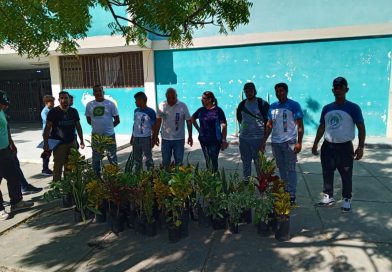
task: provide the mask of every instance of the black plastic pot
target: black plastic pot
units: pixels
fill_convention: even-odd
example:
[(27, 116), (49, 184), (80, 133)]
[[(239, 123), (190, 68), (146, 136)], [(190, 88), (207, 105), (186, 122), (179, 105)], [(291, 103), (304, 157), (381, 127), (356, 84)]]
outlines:
[(213, 218), (212, 222), (212, 226), (214, 230), (219, 230), (228, 228), (227, 227), (227, 223), (225, 218), (215, 217), (217, 218)]
[(189, 234), (189, 210), (185, 210), (182, 212), (181, 219), (181, 223), (180, 227), (181, 237), (183, 238), (188, 236)]
[(134, 228), (136, 232), (141, 234), (144, 235), (146, 234), (146, 224), (145, 220), (143, 220), (139, 218), (138, 217), (135, 221)]
[(169, 242), (175, 243), (179, 241), (180, 241), (181, 237), (181, 232), (180, 227), (175, 226), (172, 222), (171, 224), (168, 225), (168, 236)]
[(74, 209), (74, 221), (75, 223), (79, 223), (83, 221), (82, 215), (80, 210)]
[(198, 223), (199, 227), (204, 228), (209, 228), (211, 224), (211, 217), (206, 214), (205, 213), (201, 207), (199, 207), (197, 211), (198, 213), (197, 218), (198, 216)]
[(71, 194), (65, 194), (67, 195), (62, 195), (62, 199), (61, 206), (63, 208), (69, 208), (73, 206), (74, 204), (73, 198)]
[(235, 224), (231, 223), (229, 228), (231, 232), (231, 233), (236, 234), (240, 233), (239, 232), (239, 227), (238, 223)]
[(247, 224), (251, 224), (252, 222), (252, 216), (251, 209), (247, 209), (243, 211), (241, 215), (241, 221)]
[(276, 232), (277, 230), (277, 219), (275, 215), (276, 214), (271, 213), (270, 215), (269, 213), (269, 220), (270, 218), (268, 225), (269, 223), (269, 226), (272, 231), (272, 232)]
[(290, 217), (278, 217), (277, 220), (277, 229), (275, 233), (275, 239), (282, 242), (282, 241), (286, 241), (290, 240)]
[(260, 221), (257, 226), (257, 233), (262, 236), (265, 237), (270, 235), (270, 224), (268, 223), (263, 222), (265, 221)]
[(145, 226), (145, 235), (151, 237), (155, 236), (157, 233), (157, 227), (155, 222), (151, 222), (153, 223), (146, 223)]
[(123, 214), (120, 214), (116, 215), (110, 215), (108, 219), (108, 224), (112, 232), (116, 234), (120, 234), (119, 233), (124, 231), (125, 227), (125, 219)]

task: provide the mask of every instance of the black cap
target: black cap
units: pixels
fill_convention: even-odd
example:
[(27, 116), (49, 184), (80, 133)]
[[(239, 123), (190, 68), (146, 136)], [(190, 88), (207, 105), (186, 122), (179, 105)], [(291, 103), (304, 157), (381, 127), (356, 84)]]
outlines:
[(255, 84), (252, 82), (247, 82), (244, 86), (244, 90), (249, 89), (257, 90), (256, 89)]
[(0, 104), (5, 105), (7, 105), (7, 107), (10, 103), (9, 98), (6, 92), (5, 92), (1, 90), (0, 91)]
[(336, 78), (335, 78), (333, 82), (333, 86), (345, 86), (347, 87), (348, 85), (347, 80), (343, 77), (338, 77)]

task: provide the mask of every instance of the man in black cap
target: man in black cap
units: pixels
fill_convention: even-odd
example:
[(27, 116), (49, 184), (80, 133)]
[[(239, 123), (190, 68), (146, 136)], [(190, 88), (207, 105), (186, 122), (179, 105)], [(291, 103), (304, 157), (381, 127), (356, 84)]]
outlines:
[[(7, 180), (7, 184), (10, 200), (11, 208), (11, 212), (15, 212), (24, 209), (29, 208), (35, 204), (32, 202), (22, 200), (21, 186), (18, 177), (18, 170), (14, 161), (13, 152), (16, 152), (16, 148), (12, 140), (11, 135), (9, 130), (6, 116), (4, 112), (10, 104), (8, 96), (4, 91), (0, 91), (0, 176), (5, 178)], [(5, 210), (3, 204), (3, 199), (0, 192), (0, 220), (4, 220), (9, 218), (8, 214)]]
[[(341, 208), (343, 212), (349, 212), (351, 209), (352, 185), (352, 178), (353, 164), (354, 160), (360, 160), (363, 156), (366, 134), (364, 121), (360, 107), (356, 104), (346, 100), (346, 95), (349, 90), (347, 80), (342, 77), (336, 77), (333, 82), (333, 87), (332, 91), (335, 97), (335, 102), (325, 105), (322, 111), (320, 122), (314, 142), (312, 152), (315, 156), (319, 154), (317, 150), (320, 140), (324, 134), (324, 141), (321, 148), (321, 160), (324, 184), (323, 196), (318, 205), (323, 207), (327, 206), (331, 206), (335, 204), (335, 200), (333, 196), (333, 189), (334, 173), (337, 168), (341, 176), (343, 188), (342, 192), (343, 200)], [(355, 138), (355, 127), (357, 127), (359, 140), (358, 146), (354, 152), (353, 144), (352, 142)]]
[[(258, 161), (258, 152), (262, 145), (263, 141), (265, 127), (268, 120), (269, 103), (260, 98), (256, 97), (257, 93), (255, 84), (251, 82), (247, 82), (244, 86), (244, 91), (246, 98), (238, 105), (236, 115), (240, 126), (239, 147), (242, 163), (243, 161), (243, 180), (248, 183), (251, 173), (252, 161), (257, 165)], [(260, 168), (256, 165), (256, 172)]]

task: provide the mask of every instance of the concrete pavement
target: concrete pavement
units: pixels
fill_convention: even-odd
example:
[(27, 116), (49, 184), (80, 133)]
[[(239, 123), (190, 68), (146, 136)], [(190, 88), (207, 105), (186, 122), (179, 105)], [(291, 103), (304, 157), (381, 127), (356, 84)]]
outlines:
[[(175, 244), (168, 243), (166, 230), (160, 230), (158, 236), (150, 238), (142, 236), (129, 229), (117, 236), (107, 231), (105, 224), (73, 224), (72, 211), (60, 209), (56, 202), (48, 204), (41, 202), (31, 211), (19, 214), (12, 219), (0, 223), (0, 253), (2, 257), (0, 261), (0, 271), (392, 271), (392, 150), (386, 145), (387, 139), (371, 138), (363, 160), (355, 163), (353, 190), (353, 212), (346, 214), (340, 213), (340, 203), (331, 208), (318, 208), (313, 205), (319, 198), (322, 185), (321, 169), (319, 159), (310, 154), (311, 140), (305, 142), (303, 151), (299, 157), (298, 171), (298, 202), (300, 206), (293, 212), (291, 232), (293, 237), (289, 242), (279, 243), (271, 237), (259, 237), (253, 225), (240, 225), (240, 234), (234, 235), (227, 231), (214, 231), (210, 229), (200, 229), (195, 223), (190, 224), (190, 236)], [(238, 147), (234, 144), (221, 155), (219, 164), (229, 171), (241, 171)], [(22, 167), (29, 181), (38, 186), (47, 186), (49, 179), (38, 176), (41, 164), (23, 163)], [(187, 147), (190, 161), (204, 163), (199, 146), (195, 145), (192, 149)], [(338, 199), (341, 192), (340, 178), (336, 175), (335, 194)], [(124, 163), (130, 151), (130, 147), (119, 152), (119, 158)], [(159, 150), (154, 149), (154, 156), (158, 164), (160, 154)], [(2, 192), (7, 192), (2, 183)], [(4, 226), (14, 226), (11, 229)]]

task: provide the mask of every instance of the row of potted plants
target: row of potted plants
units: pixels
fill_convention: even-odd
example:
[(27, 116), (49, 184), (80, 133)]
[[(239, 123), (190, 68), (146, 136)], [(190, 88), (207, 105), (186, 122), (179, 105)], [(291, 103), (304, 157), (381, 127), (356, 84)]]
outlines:
[(70, 155), (64, 180), (51, 183), (51, 189), (45, 195), (48, 200), (58, 197), (62, 197), (64, 206), (75, 205), (75, 221), (85, 221), (94, 216), (96, 221), (102, 222), (107, 221), (115, 234), (123, 231), (126, 224), (138, 232), (150, 236), (156, 235), (158, 227), (163, 225), (167, 227), (169, 240), (174, 242), (189, 235), (188, 225), (190, 217), (198, 222), (200, 227), (207, 227), (211, 226), (215, 229), (222, 229), (229, 227), (232, 232), (237, 233), (240, 221), (246, 218), (247, 224), (251, 222), (250, 214), (253, 214), (253, 221), (258, 227), (258, 232), (262, 235), (269, 235), (273, 229), (277, 240), (289, 240), (290, 207), (290, 195), (285, 190), (284, 182), (274, 175), (276, 169), (274, 161), (260, 153), (259, 174), (248, 183), (244, 183), (237, 173), (226, 175), (224, 170), (215, 173), (190, 164), (183, 166), (166, 169), (155, 169), (151, 171), (133, 171), (132, 155), (131, 154), (123, 171), (119, 166), (104, 161), (107, 151), (106, 146), (111, 142), (107, 137), (95, 136), (93, 149), (101, 153), (102, 161), (102, 174), (98, 177), (92, 170), (91, 165), (77, 150), (73, 150)]

